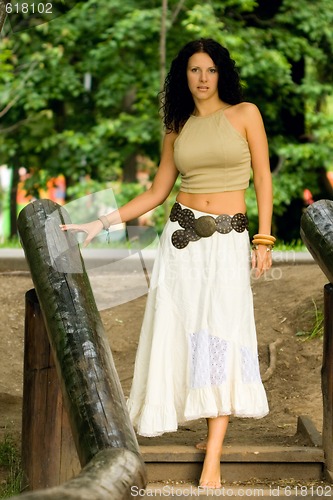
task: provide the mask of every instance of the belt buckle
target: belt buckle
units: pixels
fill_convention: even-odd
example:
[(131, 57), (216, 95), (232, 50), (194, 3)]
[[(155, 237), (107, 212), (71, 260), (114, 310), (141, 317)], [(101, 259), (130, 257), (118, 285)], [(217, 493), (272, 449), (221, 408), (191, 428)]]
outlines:
[(197, 219), (194, 220), (194, 222), (193, 226), (195, 231), (198, 236), (203, 237), (208, 237), (212, 235), (216, 230), (216, 225), (215, 220), (212, 216), (206, 215), (207, 216), (202, 216)]

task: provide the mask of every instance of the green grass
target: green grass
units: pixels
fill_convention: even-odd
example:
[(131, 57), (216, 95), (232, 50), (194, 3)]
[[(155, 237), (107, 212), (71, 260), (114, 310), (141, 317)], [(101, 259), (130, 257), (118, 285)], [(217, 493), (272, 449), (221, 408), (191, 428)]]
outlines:
[(289, 243), (285, 243), (282, 241), (277, 241), (274, 247), (275, 252), (276, 251), (286, 251), (303, 252), (307, 250), (307, 249), (302, 240), (298, 239), (299, 240), (293, 240)]
[(304, 331), (297, 331), (296, 336), (304, 337), (304, 340), (309, 340), (317, 338), (322, 338), (324, 333), (324, 315), (323, 310), (319, 309), (314, 299), (312, 299), (312, 300), (314, 307), (314, 317), (313, 324), (310, 330)]
[(13, 238), (15, 239), (5, 239), (4, 241), (0, 242), (0, 248), (22, 248), (18, 238)]
[(0, 484), (0, 498), (2, 499), (11, 497), (20, 493), (21, 488), (22, 474), (20, 453), (14, 439), (10, 434), (6, 434), (0, 442), (0, 466), (7, 474), (5, 481)]

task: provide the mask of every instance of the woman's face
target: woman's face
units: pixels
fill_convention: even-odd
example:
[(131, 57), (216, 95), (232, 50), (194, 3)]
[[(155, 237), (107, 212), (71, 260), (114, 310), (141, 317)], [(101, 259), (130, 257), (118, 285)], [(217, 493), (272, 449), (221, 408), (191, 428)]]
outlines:
[(194, 54), (189, 58), (187, 68), (187, 78), (189, 89), (194, 99), (206, 100), (214, 97), (218, 97), (218, 79), (219, 77), (217, 68), (215, 64), (208, 54), (203, 52), (199, 52)]

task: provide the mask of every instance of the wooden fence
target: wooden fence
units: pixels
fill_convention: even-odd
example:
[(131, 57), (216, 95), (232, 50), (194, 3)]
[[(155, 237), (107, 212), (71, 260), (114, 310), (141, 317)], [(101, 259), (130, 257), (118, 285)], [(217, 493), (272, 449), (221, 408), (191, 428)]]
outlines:
[(323, 359), (321, 374), (321, 381), (323, 400), (323, 432), (322, 439), (325, 458), (325, 474), (327, 479), (333, 482), (333, 201), (327, 200), (320, 200), (309, 206), (303, 215), (301, 221), (301, 236), (308, 249), (331, 283), (324, 285), (324, 326)]
[[(84, 265), (75, 237), (71, 234), (60, 231), (59, 224), (70, 222), (69, 217), (63, 208), (49, 200), (37, 200), (23, 209), (18, 217), (18, 229), (36, 292), (30, 291), (27, 295), (24, 402), (23, 421), (23, 461), (28, 489), (52, 486), (47, 490), (29, 492), (16, 498), (90, 499), (129, 499), (131, 486), (146, 487), (146, 470), (127, 411), (124, 397)], [(51, 354), (38, 316), (40, 307), (51, 349)], [(81, 467), (83, 468), (79, 475), (58, 486), (53, 486), (75, 473)], [(80, 463), (79, 468), (73, 455), (74, 443)], [(59, 382), (55, 381), (54, 368), (57, 373)], [(62, 398), (66, 409), (62, 411)]]

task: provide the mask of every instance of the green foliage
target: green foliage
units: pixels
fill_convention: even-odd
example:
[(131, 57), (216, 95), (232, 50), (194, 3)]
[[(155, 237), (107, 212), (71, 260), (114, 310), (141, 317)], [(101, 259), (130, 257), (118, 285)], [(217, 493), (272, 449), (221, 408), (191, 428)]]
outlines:
[[(160, 132), (159, 101), (161, 61), (160, 56), (161, 1), (147, 0), (119, 2), (114, 0), (88, 0), (79, 3), (65, 15), (33, 29), (13, 34), (5, 31), (0, 41), (0, 162), (16, 166), (24, 165), (34, 172), (27, 185), (32, 194), (49, 177), (64, 173), (69, 187), (68, 196), (78, 196), (81, 179), (88, 174), (97, 185), (121, 182), (132, 157), (142, 155), (158, 165), (160, 150)], [(256, 103), (262, 112), (268, 134), (274, 181), (276, 225), (283, 224), (282, 218), (294, 200), (301, 199), (304, 188), (310, 189), (315, 198), (332, 197), (332, 189), (323, 185), (323, 169), (333, 169), (333, 126), (330, 108), (332, 102), (333, 6), (331, 0), (319, 0), (315, 2), (284, 0), (277, 2), (261, 2), (253, 0), (232, 0), (208, 2), (169, 0), (167, 24), (167, 67), (182, 44), (194, 38), (204, 36), (213, 37), (228, 47), (239, 68), (247, 100)], [(254, 191), (248, 193), (248, 210), (252, 226), (256, 224)], [(160, 210), (155, 213), (157, 221), (163, 221), (164, 214)]]
[(4, 468), (8, 473), (7, 480), (0, 485), (0, 498), (8, 498), (20, 493), (22, 477), (20, 454), (16, 444), (12, 436), (8, 434), (6, 434), (0, 444), (0, 466)]

